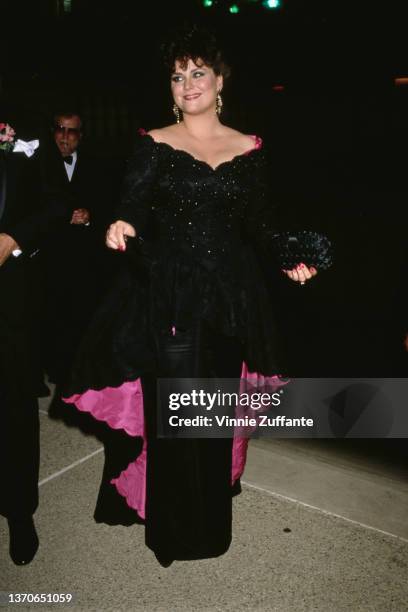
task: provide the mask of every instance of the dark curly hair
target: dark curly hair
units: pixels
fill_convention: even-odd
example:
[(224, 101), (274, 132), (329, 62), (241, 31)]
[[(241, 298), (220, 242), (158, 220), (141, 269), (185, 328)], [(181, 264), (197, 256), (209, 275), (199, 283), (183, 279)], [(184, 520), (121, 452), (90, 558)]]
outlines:
[(204, 28), (195, 25), (191, 26), (185, 26), (183, 29), (176, 32), (162, 45), (161, 49), (164, 62), (166, 69), (172, 74), (176, 61), (180, 62), (182, 68), (185, 69), (190, 58), (197, 65), (204, 64), (213, 69), (217, 76), (221, 75), (226, 79), (230, 74), (230, 69), (224, 59), (223, 54), (218, 45), (215, 34)]

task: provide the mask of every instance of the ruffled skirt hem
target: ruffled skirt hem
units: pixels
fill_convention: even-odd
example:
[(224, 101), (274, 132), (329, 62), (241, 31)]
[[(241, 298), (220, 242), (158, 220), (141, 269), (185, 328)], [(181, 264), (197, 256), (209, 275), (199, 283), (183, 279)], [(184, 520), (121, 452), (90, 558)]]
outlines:
[[(139, 517), (144, 520), (146, 516), (146, 480), (147, 458), (147, 442), (144, 421), (142, 382), (138, 379), (133, 381), (126, 382), (118, 387), (109, 387), (99, 390), (90, 389), (81, 394), (75, 394), (67, 398), (63, 398), (66, 403), (75, 405), (79, 411), (90, 413), (96, 420), (105, 422), (111, 429), (122, 429), (130, 436), (143, 438), (142, 450), (135, 460), (129, 463), (126, 469), (121, 472), (119, 476), (110, 481), (120, 495), (124, 497), (129, 507), (136, 511)], [(231, 487), (239, 480), (243, 473), (247, 457), (248, 437), (251, 432), (236, 429), (233, 440), (232, 451)], [(248, 381), (253, 385), (277, 388), (285, 384), (278, 376), (267, 377), (254, 372), (249, 372), (247, 366), (243, 362), (241, 378)]]

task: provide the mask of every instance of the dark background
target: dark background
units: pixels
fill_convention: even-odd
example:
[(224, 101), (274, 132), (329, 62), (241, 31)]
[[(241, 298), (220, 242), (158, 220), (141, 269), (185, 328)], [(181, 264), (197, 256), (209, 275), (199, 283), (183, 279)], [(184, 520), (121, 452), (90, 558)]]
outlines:
[[(111, 149), (131, 141), (134, 127), (158, 125), (172, 121), (168, 83), (161, 68), (159, 45), (165, 33), (187, 20), (205, 23), (217, 29), (232, 67), (232, 77), (226, 89), (225, 119), (240, 128), (265, 133), (305, 167), (316, 161), (324, 172), (324, 179), (341, 183), (350, 179), (356, 160), (383, 173), (388, 166), (390, 148), (403, 144), (408, 123), (405, 113), (407, 88), (394, 86), (394, 77), (408, 74), (407, 38), (404, 33), (404, 14), (399, 2), (349, 2), (337, 0), (282, 0), (279, 10), (265, 10), (261, 1), (241, 0), (239, 14), (231, 15), (227, 9), (233, 2), (218, 0), (212, 8), (203, 9), (201, 0), (148, 1), (140, 0), (1, 0), (3, 89), (8, 95), (26, 103), (45, 118), (57, 106), (70, 104), (79, 107), (88, 121), (88, 135)], [(275, 85), (285, 85), (281, 93), (273, 89)]]
[(78, 109), (85, 122), (84, 145), (92, 155), (108, 160), (118, 183), (138, 127), (155, 128), (173, 122), (168, 77), (161, 66), (160, 43), (167, 32), (187, 20), (207, 24), (218, 31), (233, 73), (224, 90), (223, 122), (243, 131), (262, 135), (271, 155), (271, 180), (285, 228), (310, 229), (327, 232), (335, 247), (335, 266), (303, 289), (271, 273), (271, 290), (277, 294), (276, 303), (291, 367), (303, 374), (396, 375), (397, 369), (388, 370), (388, 362), (398, 360), (398, 373), (407, 372), (402, 352), (402, 335), (407, 328), (405, 292), (407, 205), (406, 160), (408, 86), (395, 86), (395, 77), (408, 76), (408, 57), (403, 3), (329, 0), (282, 0), (279, 10), (267, 10), (257, 1), (239, 0), (240, 12), (234, 16), (227, 8), (233, 3), (220, 0), (205, 10), (200, 0), (149, 1), (139, 0), (2, 0), (2, 94), (19, 119), (21, 137), (48, 133), (53, 111), (60, 108)]

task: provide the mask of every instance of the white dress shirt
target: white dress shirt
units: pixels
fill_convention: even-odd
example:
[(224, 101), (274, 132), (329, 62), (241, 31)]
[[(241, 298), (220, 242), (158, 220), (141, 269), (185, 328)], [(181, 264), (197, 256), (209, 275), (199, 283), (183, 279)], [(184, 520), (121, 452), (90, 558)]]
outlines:
[(75, 167), (77, 159), (77, 153), (75, 150), (72, 154), (73, 160), (71, 165), (64, 162), (65, 169), (68, 177), (68, 180), (71, 181)]

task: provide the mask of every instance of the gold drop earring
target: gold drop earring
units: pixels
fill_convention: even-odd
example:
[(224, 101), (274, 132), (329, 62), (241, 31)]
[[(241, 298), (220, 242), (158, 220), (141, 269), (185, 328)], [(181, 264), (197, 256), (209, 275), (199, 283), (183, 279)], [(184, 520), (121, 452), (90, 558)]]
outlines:
[(173, 108), (173, 112), (176, 118), (176, 121), (178, 125), (180, 122), (180, 110), (176, 103), (175, 105), (174, 103)]
[(216, 112), (218, 116), (221, 114), (223, 104), (220, 92), (218, 92), (216, 99)]

